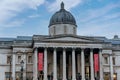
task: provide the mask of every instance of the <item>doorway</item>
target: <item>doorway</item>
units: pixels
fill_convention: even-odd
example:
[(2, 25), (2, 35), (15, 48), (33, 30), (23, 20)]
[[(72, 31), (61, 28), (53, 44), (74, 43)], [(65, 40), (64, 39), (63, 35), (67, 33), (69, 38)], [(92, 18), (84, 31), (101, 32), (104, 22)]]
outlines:
[(38, 80), (43, 80), (43, 76), (44, 77), (43, 71), (40, 71), (39, 73)]

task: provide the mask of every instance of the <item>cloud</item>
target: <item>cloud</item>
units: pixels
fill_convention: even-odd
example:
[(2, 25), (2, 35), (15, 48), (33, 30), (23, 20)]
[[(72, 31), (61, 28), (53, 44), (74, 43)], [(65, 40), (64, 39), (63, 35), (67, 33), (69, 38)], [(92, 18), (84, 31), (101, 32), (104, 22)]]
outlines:
[(116, 20), (118, 21), (110, 21), (109, 23), (109, 21), (101, 23), (97, 23), (91, 24), (93, 23), (87, 23), (83, 25), (80, 25), (83, 27), (79, 27), (78, 32), (78, 34), (82, 35), (95, 36), (106, 36), (110, 38), (111, 38), (115, 35), (117, 34), (118, 36), (120, 34), (119, 27), (119, 25), (120, 19)]
[(26, 9), (37, 9), (37, 7), (44, 3), (44, 0), (28, 0), (30, 1), (26, 0), (1, 0), (0, 3), (0, 23), (6, 22), (7, 21), (11, 18), (16, 16), (19, 12), (21, 12)]
[(81, 0), (56, 0), (55, 2), (51, 3), (48, 2), (47, 4), (48, 6), (48, 10), (51, 12), (53, 12), (59, 9), (60, 9), (60, 3), (63, 1), (65, 5), (65, 9), (70, 10), (70, 9), (75, 7), (83, 1)]
[[(115, 4), (111, 4), (113, 3), (109, 4), (101, 8), (93, 9), (91, 9), (85, 12), (87, 14), (83, 17), (81, 17), (83, 18), (79, 21), (84, 23), (89, 22), (97, 19), (101, 19), (103, 16), (107, 15), (108, 15), (108, 13), (114, 9), (119, 8), (120, 8), (119, 3)], [(115, 17), (115, 16), (116, 15), (117, 16), (119, 16), (119, 13), (117, 14), (118, 15), (114, 14), (115, 13), (111, 14), (114, 15), (114, 16), (111, 16), (112, 17), (109, 16), (109, 19), (111, 18), (114, 17)], [(107, 16), (105, 17), (103, 18), (107, 18), (108, 20), (108, 17)], [(83, 15), (83, 14), (82, 13), (82, 15)]]
[(13, 27), (18, 27), (22, 25), (23, 25), (26, 20), (24, 19), (19, 19), (17, 20), (11, 21), (6, 23), (2, 23), (0, 24), (1, 28), (7, 28), (10, 27), (8, 28)]
[(40, 14), (35, 14), (28, 16), (28, 18), (37, 18), (41, 16)]

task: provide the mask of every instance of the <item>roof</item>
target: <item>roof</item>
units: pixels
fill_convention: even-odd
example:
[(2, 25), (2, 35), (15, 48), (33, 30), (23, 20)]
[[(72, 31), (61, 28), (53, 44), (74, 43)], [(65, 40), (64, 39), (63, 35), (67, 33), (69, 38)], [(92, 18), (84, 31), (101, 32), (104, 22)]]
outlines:
[(50, 20), (49, 27), (52, 25), (59, 24), (71, 24), (76, 26), (76, 22), (75, 19), (72, 14), (64, 9), (64, 3), (62, 1), (61, 5), (61, 9), (54, 14), (51, 18)]

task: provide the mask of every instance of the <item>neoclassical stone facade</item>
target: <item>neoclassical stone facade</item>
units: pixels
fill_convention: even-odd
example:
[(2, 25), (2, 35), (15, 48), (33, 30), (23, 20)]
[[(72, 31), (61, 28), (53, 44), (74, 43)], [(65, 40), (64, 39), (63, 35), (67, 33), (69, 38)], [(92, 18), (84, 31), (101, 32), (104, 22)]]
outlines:
[[(50, 23), (48, 27), (49, 29), (49, 35), (34, 35), (30, 37), (28, 36), (19, 36), (16, 38), (0, 38), (0, 80), (10, 80), (8, 79), (15, 80), (21, 80), (23, 77), (23, 80), (96, 80), (94, 79), (103, 80), (119, 80), (120, 78), (120, 39), (116, 34), (113, 39), (107, 39), (106, 37), (84, 36), (79, 36), (76, 31), (77, 27), (76, 22), (72, 14), (64, 9), (64, 3), (61, 3), (61, 9), (53, 15), (51, 19), (50, 18)], [(38, 54), (43, 54), (41, 61), (40, 60), (38, 56), (40, 55)], [(22, 69), (21, 62), (22, 61), (24, 62), (23, 67)], [(40, 66), (38, 66), (40, 62), (42, 63)], [(95, 55), (99, 56), (96, 59)], [(96, 64), (98, 64), (96, 69), (95, 63)], [(40, 71), (39, 67), (42, 67)]]

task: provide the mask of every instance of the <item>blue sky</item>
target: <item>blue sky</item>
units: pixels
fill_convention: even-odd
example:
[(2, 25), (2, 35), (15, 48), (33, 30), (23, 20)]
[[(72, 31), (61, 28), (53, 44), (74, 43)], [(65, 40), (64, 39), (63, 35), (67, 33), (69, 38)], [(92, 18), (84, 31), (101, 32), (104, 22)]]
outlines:
[(65, 9), (71, 12), (75, 18), (77, 23), (77, 33), (78, 35), (87, 36), (104, 36), (108, 38), (113, 38), (114, 35), (118, 35), (120, 38), (120, 0), (0, 0), (0, 37), (8, 37), (25, 36), (40, 35), (48, 35), (48, 29), (49, 21), (51, 17), (54, 13), (60, 9), (60, 3), (63, 1), (65, 5)]

